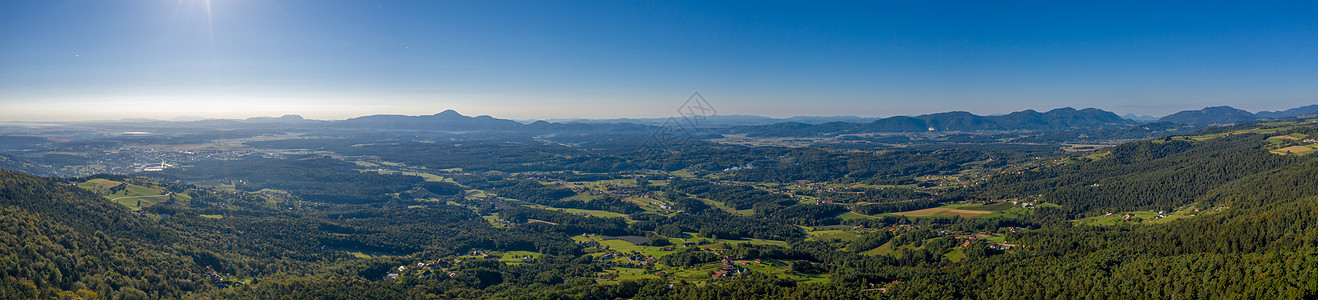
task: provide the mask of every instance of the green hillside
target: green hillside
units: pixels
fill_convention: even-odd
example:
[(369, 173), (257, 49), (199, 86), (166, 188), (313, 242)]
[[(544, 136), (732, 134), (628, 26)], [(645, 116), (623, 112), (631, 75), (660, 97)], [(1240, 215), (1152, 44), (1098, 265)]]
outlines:
[[(384, 162), (389, 155), (443, 156), (444, 166), (462, 161), (445, 152), (373, 152), (372, 171), (329, 157), (213, 161), (147, 177), (104, 175), (82, 178), (45, 178), (0, 171), (0, 298), (132, 299), (137, 298), (301, 298), (576, 299), (899, 299), (958, 298), (1309, 299), (1318, 297), (1318, 156), (1276, 152), (1302, 137), (1318, 136), (1318, 125), (1290, 122), (1239, 125), (1047, 158), (962, 150), (889, 150), (881, 155), (853, 150), (715, 147), (665, 163), (686, 166), (677, 170), (581, 171), (578, 164), (498, 162), (510, 171), (469, 171)], [(902, 184), (857, 184), (847, 177), (875, 157), (906, 157), (905, 167), (884, 167), (894, 175), (865, 175)], [(575, 161), (641, 160), (626, 153), (579, 158)], [(820, 167), (810, 181), (780, 172)], [(743, 174), (722, 165), (750, 166), (749, 159), (766, 167)], [(472, 151), (466, 159), (513, 155)], [(831, 159), (855, 162), (836, 166)]]

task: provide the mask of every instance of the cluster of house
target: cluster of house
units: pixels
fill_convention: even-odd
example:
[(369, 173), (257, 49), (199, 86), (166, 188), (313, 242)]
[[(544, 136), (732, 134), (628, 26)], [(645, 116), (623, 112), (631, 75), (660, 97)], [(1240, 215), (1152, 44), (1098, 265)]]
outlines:
[[(726, 258), (722, 260), (722, 266), (717, 270), (711, 273), (711, 278), (717, 278), (741, 275), (748, 272), (749, 270), (743, 267), (740, 267), (735, 264), (733, 260)], [(749, 261), (739, 261), (745, 264), (749, 264)], [(760, 262), (757, 258), (754, 262)]]
[(473, 250), (467, 255), (472, 256), (476, 256), (480, 257), (484, 259), (493, 259), (495, 260), (502, 259), (502, 256), (489, 254), (489, 253), (479, 250)]
[[(1152, 218), (1157, 219), (1166, 218), (1170, 216), (1164, 211), (1150, 210), (1149, 212), (1158, 214)], [(1123, 213), (1122, 216), (1123, 220), (1129, 220), (1133, 218), (1137, 217), (1137, 215), (1133, 213)], [(1194, 209), (1195, 213), (1196, 212), (1200, 211), (1199, 207)], [(1112, 213), (1105, 214), (1109, 216)]]
[[(981, 233), (975, 233), (967, 231), (956, 232), (941, 231), (937, 232), (937, 236), (942, 237), (951, 235), (955, 236), (956, 240), (960, 241), (960, 246), (968, 246), (977, 241), (989, 237), (989, 235)], [(986, 243), (989, 248), (1003, 251), (1010, 250), (1015, 247), (1015, 245), (990, 241), (986, 241)], [(1021, 228), (1013, 227), (1009, 227), (1012, 232), (1018, 232)]]
[(206, 273), (208, 278), (214, 283), (222, 282), (223, 281), (223, 277), (217, 272), (213, 270), (210, 266), (206, 266)]
[[(1035, 206), (1043, 195), (1039, 194), (1037, 195), (1027, 196), (1022, 198), (1018, 198), (1006, 200), (1007, 202), (1011, 202), (1012, 204), (1021, 206), (1022, 207), (1027, 208)], [(1093, 185), (1098, 187), (1098, 184)]]
[(888, 288), (894, 285), (902, 283), (904, 281), (894, 280), (887, 283), (882, 283), (878, 284), (874, 283), (868, 283), (869, 289), (867, 290), (873, 290), (885, 293), (888, 291)]
[[(679, 210), (669, 204), (664, 202), (658, 201), (653, 201), (651, 204), (661, 209), (658, 212), (662, 214), (677, 213), (682, 213), (685, 211)], [(645, 197), (648, 198), (648, 196)], [(639, 202), (642, 203), (644, 202)]]
[[(1014, 249), (1015, 245), (1003, 243), (988, 241), (986, 243), (987, 247), (991, 249), (1000, 250), (1004, 251)], [(960, 245), (964, 247), (971, 245), (975, 241), (980, 239), (975, 236), (968, 236), (962, 237), (960, 236), (956, 238), (961, 241)]]
[(429, 276), (438, 272), (442, 272), (451, 277), (456, 276), (456, 272), (448, 269), (462, 264), (464, 260), (460, 259), (441, 259), (427, 263), (423, 262), (417, 262), (415, 266), (407, 265), (402, 265), (393, 269), (394, 272), (387, 273), (384, 279), (396, 280), (400, 276), (409, 272), (415, 272), (418, 276), (423, 278)]
[[(428, 262), (418, 262), (413, 265), (401, 265), (391, 270), (393, 271), (385, 275), (385, 279), (396, 280), (401, 276), (411, 272), (417, 274), (419, 278), (424, 278), (433, 274), (442, 273), (450, 277), (456, 276), (457, 272), (450, 269), (461, 265), (468, 260), (461, 257), (449, 259), (440, 259)], [(471, 260), (478, 256), (482, 259), (498, 260), (503, 258), (502, 256), (493, 254), (480, 250), (473, 250), (463, 257), (470, 256)], [(519, 258), (524, 263), (534, 263), (534, 257), (528, 255), (518, 257), (514, 256), (514, 258)]]
[(1002, 243), (989, 242), (991, 243), (988, 243), (988, 248), (998, 250), (1005, 251), (1013, 249), (1014, 245)]
[(208, 265), (205, 269), (207, 278), (211, 281), (212, 285), (218, 288), (226, 288), (231, 286), (240, 285), (244, 285), (245, 283), (237, 281), (225, 281), (222, 275), (221, 275), (209, 266)]

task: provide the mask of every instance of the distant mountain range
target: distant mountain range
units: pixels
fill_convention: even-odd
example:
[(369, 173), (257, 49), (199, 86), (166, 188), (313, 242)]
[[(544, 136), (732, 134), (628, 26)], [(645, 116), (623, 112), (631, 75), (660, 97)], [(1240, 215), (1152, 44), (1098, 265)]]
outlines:
[[(1066, 107), (1042, 112), (1027, 110), (1001, 115), (982, 116), (962, 111), (956, 111), (913, 116), (900, 116), (884, 118), (870, 118), (851, 116), (819, 117), (803, 116), (782, 118), (742, 115), (724, 115), (710, 116), (702, 120), (699, 125), (702, 129), (714, 129), (721, 133), (738, 133), (762, 136), (796, 136), (875, 132), (937, 132), (1014, 131), (1018, 130), (1047, 132), (1079, 130), (1124, 128), (1151, 122), (1160, 122), (1198, 126), (1240, 123), (1264, 119), (1279, 119), (1318, 114), (1318, 105), (1310, 105), (1276, 112), (1266, 111), (1254, 113), (1225, 106), (1183, 111), (1159, 118), (1129, 114), (1121, 117), (1109, 111), (1093, 108), (1077, 109)], [(599, 119), (554, 119), (530, 122), (496, 118), (489, 116), (465, 116), (453, 110), (446, 110), (433, 115), (372, 115), (334, 121), (310, 120), (297, 115), (286, 115), (279, 117), (255, 117), (241, 120), (227, 119), (213, 119), (189, 121), (167, 121), (144, 119), (126, 119), (121, 121), (144, 127), (269, 128), (317, 128), (363, 130), (404, 130), (460, 132), (483, 131), (511, 131), (552, 133), (624, 132), (652, 130), (662, 125), (674, 118)]]
[(1226, 106), (1209, 107), (1199, 110), (1191, 110), (1183, 111), (1158, 119), (1159, 122), (1166, 122), (1196, 125), (1229, 124), (1254, 121), (1262, 119), (1278, 119), (1296, 117), (1304, 115), (1318, 114), (1318, 105), (1310, 105), (1276, 112), (1263, 111), (1258, 113), (1254, 113)]
[[(871, 122), (881, 118), (869, 117), (845, 116), (797, 116), (786, 118), (777, 118), (748, 115), (716, 115), (705, 118), (701, 123), (713, 127), (745, 126), (752, 125), (764, 125), (789, 122), (811, 124), (819, 124), (833, 122), (845, 122), (858, 123)], [(659, 126), (668, 121), (670, 118), (621, 118), (617, 119), (547, 119), (543, 121), (555, 123), (627, 123)]]
[(1093, 108), (1077, 110), (1067, 107), (1056, 109), (1041, 113), (1034, 110), (1026, 110), (998, 116), (982, 116), (962, 111), (947, 112), (910, 117), (904, 116), (885, 118), (866, 123), (833, 122), (813, 125), (801, 123), (784, 123), (756, 126), (743, 126), (730, 129), (731, 133), (743, 133), (751, 135), (780, 136), (800, 136), (804, 135), (880, 132), (988, 131), (1025, 130), (1050, 131), (1115, 128), (1132, 126), (1139, 123), (1121, 117), (1111, 112)]
[(1318, 104), (1311, 105), (1294, 108), (1283, 111), (1272, 112), (1268, 111), (1262, 111), (1255, 114), (1257, 117), (1266, 118), (1287, 118), (1307, 115), (1318, 114)]
[(1128, 114), (1122, 115), (1122, 119), (1123, 118), (1131, 120), (1138, 122), (1145, 122), (1156, 121), (1160, 117), (1156, 117), (1147, 115), (1136, 115), (1132, 113), (1126, 113)]
[(525, 125), (514, 120), (498, 119), (486, 115), (474, 117), (464, 116), (453, 110), (447, 110), (433, 115), (417, 116), (393, 115), (377, 115), (358, 117), (340, 121), (331, 122), (328, 126), (341, 128), (380, 129), (407, 130), (432, 130), (455, 131), (489, 131), (522, 129)]

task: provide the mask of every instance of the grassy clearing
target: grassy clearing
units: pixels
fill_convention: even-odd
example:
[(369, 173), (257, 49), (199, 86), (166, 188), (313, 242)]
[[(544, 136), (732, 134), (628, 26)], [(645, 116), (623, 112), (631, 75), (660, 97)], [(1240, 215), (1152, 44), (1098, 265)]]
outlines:
[(684, 178), (692, 178), (697, 177), (689, 172), (691, 171), (689, 171), (685, 169), (681, 169), (683, 170), (679, 170), (668, 173), (673, 176)]
[(506, 252), (492, 251), (488, 253), (492, 255), (497, 255), (501, 256), (499, 261), (509, 264), (523, 264), (522, 258), (529, 256), (535, 259), (539, 259), (543, 255), (542, 253), (526, 251), (508, 251)]
[(843, 220), (860, 219), (869, 218), (868, 216), (862, 215), (852, 212), (848, 212), (838, 216), (839, 218)]
[(1001, 211), (996, 211), (989, 214), (983, 215), (978, 217), (985, 218), (992, 218), (997, 217), (1010, 218), (1014, 218), (1026, 215), (1032, 214), (1034, 210), (1025, 208), (1012, 206), (1013, 208)]
[(1063, 151), (1072, 152), (1091, 151), (1114, 146), (1115, 145), (1099, 144), (1063, 144), (1062, 147)]
[(863, 254), (873, 256), (888, 255), (900, 249), (904, 248), (911, 249), (915, 248), (911, 245), (904, 245), (900, 247), (894, 247), (891, 241), (876, 248), (861, 253)]
[[(579, 242), (594, 242), (611, 251), (624, 252), (637, 252), (647, 256), (661, 257), (674, 251), (665, 251), (661, 250), (663, 247), (637, 245), (627, 241), (619, 239), (608, 239), (598, 235), (582, 236), (578, 235), (571, 238)], [(598, 255), (603, 255), (603, 252), (599, 252)]]
[(1273, 136), (1266, 139), (1268, 141), (1272, 143), (1279, 143), (1284, 140), (1303, 140), (1306, 136), (1302, 134), (1296, 133), (1292, 133), (1294, 134), (1285, 135)]
[(470, 200), (471, 199), (476, 199), (489, 197), (490, 195), (486, 193), (482, 190), (467, 190), (465, 193), (465, 198)]
[[(104, 196), (112, 201), (133, 209), (138, 210), (169, 200), (171, 195), (181, 201), (190, 201), (191, 197), (181, 194), (173, 195), (158, 187), (149, 187), (132, 184), (128, 184), (124, 189)], [(114, 187), (123, 184), (123, 182), (103, 179), (99, 178), (76, 184), (80, 188), (100, 193), (105, 192)]]
[(1306, 155), (1318, 151), (1318, 145), (1301, 145), (1297, 146), (1292, 146), (1270, 151), (1271, 153), (1284, 155), (1287, 154), (1302, 155)]
[(947, 207), (936, 207), (938, 208), (933, 208), (911, 211), (894, 213), (894, 214), (911, 217), (923, 217), (946, 216), (976, 217), (978, 216), (990, 214), (990, 211), (956, 209)]
[(492, 225), (492, 227), (499, 228), (504, 228), (506, 227), (499, 218), (496, 213), (495, 215), (483, 216), (481, 217), (484, 219)]
[(595, 210), (590, 210), (567, 208), (560, 208), (550, 207), (542, 205), (526, 205), (529, 207), (548, 210), (566, 212), (576, 214), (584, 214), (592, 216), (605, 218), (622, 217), (626, 218), (628, 216), (625, 214), (605, 211)]
[[(965, 218), (979, 217), (980, 218), (992, 218), (996, 217), (1015, 218), (1021, 216), (1028, 215), (1033, 213), (1033, 209), (1029, 208), (1023, 208), (1015, 204), (1003, 201), (986, 204), (952, 204), (939, 207), (917, 210), (884, 214), (882, 215), (887, 215), (913, 217), (946, 217), (959, 216)], [(1040, 203), (1035, 207), (1061, 207), (1056, 205), (1047, 203)]]
[[(638, 197), (630, 197), (624, 199), (638, 205), (645, 212), (668, 216), (672, 216), (676, 214), (672, 209), (666, 209), (661, 208), (654, 202), (660, 202), (670, 206), (671, 207), (672, 203), (665, 201), (654, 199)], [(665, 213), (666, 210), (669, 213)]]
[(1005, 211), (1016, 207), (1016, 205), (1009, 202), (997, 202), (989, 204), (969, 204), (949, 205), (944, 207), (962, 210), (987, 211), (997, 212), (1000, 211)]
[(372, 256), (361, 252), (347, 252), (357, 258), (363, 259), (367, 259), (372, 258)]
[(203, 218), (214, 219), (222, 219), (225, 217), (222, 215), (209, 215), (203, 214), (199, 216)]
[(732, 207), (728, 206), (722, 202), (712, 200), (704, 198), (695, 198), (702, 201), (714, 207), (718, 208), (727, 212), (744, 216), (749, 216), (753, 215), (753, 210), (743, 210), (745, 211), (749, 211), (749, 213), (745, 213), (742, 211), (736, 210)]
[(825, 240), (836, 239), (844, 241), (850, 241), (859, 237), (859, 234), (846, 230), (817, 230), (808, 232), (809, 238), (807, 239), (816, 240)]
[(764, 245), (771, 245), (783, 247), (789, 247), (789, 244), (785, 241), (770, 240), (756, 239), (745, 239), (743, 240), (717, 240), (720, 242), (731, 244), (739, 244), (743, 243), (747, 244)]
[(76, 184), (78, 187), (89, 190), (95, 191), (99, 189), (108, 189), (112, 187), (116, 186), (122, 183), (118, 181), (112, 181), (110, 180), (97, 178), (84, 182)]
[(168, 200), (168, 196), (155, 195), (157, 196), (143, 196), (131, 197), (117, 198), (113, 200), (115, 202), (135, 210), (140, 210)]
[[(1086, 218), (1072, 221), (1077, 224), (1099, 226), (1111, 226), (1125, 223), (1134, 224), (1154, 224), (1171, 222), (1180, 219), (1193, 217), (1202, 214), (1212, 213), (1214, 210), (1203, 210), (1196, 212), (1193, 207), (1184, 207), (1180, 209), (1166, 213), (1166, 217), (1158, 218), (1158, 212), (1143, 211), (1139, 211), (1116, 213), (1109, 215)], [(1125, 214), (1133, 214), (1133, 217), (1129, 220), (1124, 217)], [(1139, 218), (1137, 222), (1135, 218)]]
[(604, 180), (585, 182), (580, 183), (580, 186), (586, 187), (599, 190), (607, 190), (609, 186), (629, 187), (633, 187), (637, 186), (636, 179), (611, 179), (609, 180)]
[[(661, 279), (674, 282), (683, 280), (700, 284), (710, 281), (710, 275), (722, 265), (718, 263), (709, 263), (691, 267), (661, 267), (652, 273), (646, 273), (644, 268), (614, 268), (601, 272), (597, 282), (614, 283), (626, 280), (634, 280), (646, 278)], [(800, 282), (826, 282), (830, 279), (825, 275), (809, 274), (800, 274), (789, 271), (790, 263), (783, 261), (764, 258), (761, 262), (747, 261), (737, 262), (737, 266), (747, 269), (751, 272), (771, 275), (776, 277), (789, 279)], [(597, 235), (575, 236), (571, 239), (580, 242), (594, 242), (608, 249), (608, 251), (599, 251), (591, 255), (600, 256), (607, 252), (636, 252), (646, 256), (661, 257), (676, 251), (665, 251), (660, 247), (637, 245), (621, 239), (612, 239)], [(748, 239), (744, 240), (715, 240), (706, 238), (694, 237), (685, 239), (670, 239), (676, 249), (682, 249), (682, 242), (707, 243), (697, 247), (713, 249), (727, 249), (729, 244), (746, 243), (786, 246), (786, 242)]]
[(426, 181), (435, 182), (444, 182), (457, 183), (449, 178), (444, 177), (428, 173), (407, 171), (405, 171), (400, 174), (407, 175), (416, 176), (424, 178)]
[(955, 262), (959, 262), (964, 259), (965, 259), (965, 255), (962, 247), (956, 247), (955, 249), (945, 254), (944, 257), (951, 261)]
[(1088, 159), (1092, 161), (1100, 160), (1106, 157), (1110, 156), (1111, 152), (1109, 151), (1106, 151), (1102, 152), (1095, 152), (1081, 157), (1087, 159)]
[[(1231, 135), (1246, 134), (1254, 133), (1255, 134), (1273, 134), (1277, 132), (1291, 128), (1290, 125), (1298, 124), (1295, 122), (1273, 122), (1260, 124), (1265, 127), (1245, 130), (1240, 130), (1231, 132), (1192, 136), (1184, 136), (1172, 137), (1171, 140), (1192, 141), (1204, 141), (1223, 137)], [(1165, 142), (1160, 139), (1153, 142), (1157, 143)]]
[(656, 256), (656, 257), (664, 255), (668, 253), (668, 251), (661, 251), (661, 247), (643, 246), (637, 245), (627, 241), (619, 239), (595, 239), (601, 246), (607, 246), (610, 250), (622, 252), (630, 252), (635, 251), (647, 256)]
[(596, 283), (607, 284), (616, 284), (622, 281), (629, 280), (652, 279), (660, 279), (660, 277), (652, 274), (647, 274), (643, 268), (615, 268), (600, 273), (612, 279), (596, 279)]

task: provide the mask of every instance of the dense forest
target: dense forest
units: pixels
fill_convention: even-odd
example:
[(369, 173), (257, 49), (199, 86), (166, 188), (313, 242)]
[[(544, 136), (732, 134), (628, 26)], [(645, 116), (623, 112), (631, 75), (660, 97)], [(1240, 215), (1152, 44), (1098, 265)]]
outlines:
[(1318, 291), (1318, 156), (1282, 151), (1310, 145), (1318, 130), (1312, 121), (1243, 124), (1048, 156), (1002, 148), (887, 149), (755, 147), (697, 142), (655, 158), (603, 141), (588, 148), (497, 136), (445, 142), (353, 137), (250, 142), (257, 148), (325, 151), (314, 155), (196, 161), (158, 172), (66, 178), (0, 171), (0, 299), (132, 299), (181, 298), (472, 299), (927, 299), (960, 298), (1314, 299)]

